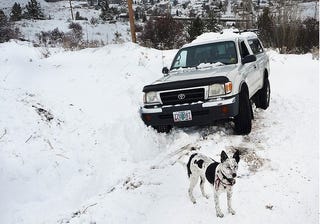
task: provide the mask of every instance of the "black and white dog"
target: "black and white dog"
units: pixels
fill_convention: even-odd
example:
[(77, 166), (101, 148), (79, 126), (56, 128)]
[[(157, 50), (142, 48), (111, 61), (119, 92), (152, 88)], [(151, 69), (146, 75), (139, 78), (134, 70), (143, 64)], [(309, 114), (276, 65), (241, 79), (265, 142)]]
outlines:
[(221, 153), (221, 164), (208, 157), (204, 155), (196, 153), (191, 155), (188, 162), (187, 167), (188, 175), (190, 180), (190, 184), (188, 192), (190, 198), (193, 203), (197, 203), (193, 195), (193, 190), (198, 181), (199, 176), (200, 178), (200, 188), (203, 196), (209, 199), (209, 196), (205, 193), (204, 188), (204, 184), (206, 180), (210, 183), (214, 190), (214, 197), (216, 212), (217, 217), (223, 217), (224, 215), (221, 211), (219, 204), (219, 195), (223, 192), (227, 192), (227, 198), (228, 212), (234, 215), (235, 213), (231, 206), (232, 188), (235, 183), (235, 179), (237, 175), (238, 163), (240, 159), (239, 151), (235, 152), (232, 158), (229, 158), (227, 154), (223, 150)]

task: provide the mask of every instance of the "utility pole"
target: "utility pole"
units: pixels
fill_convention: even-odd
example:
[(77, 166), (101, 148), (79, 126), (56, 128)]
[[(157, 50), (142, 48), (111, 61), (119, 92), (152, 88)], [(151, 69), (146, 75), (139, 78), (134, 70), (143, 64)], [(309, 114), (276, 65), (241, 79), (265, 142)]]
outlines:
[(134, 14), (132, 6), (132, 0), (127, 0), (128, 4), (129, 14), (130, 26), (132, 41), (134, 43), (136, 43), (136, 36), (135, 29), (134, 18)]
[(70, 8), (72, 20), (74, 20), (73, 10), (72, 7), (71, 0), (69, 0), (70, 6)]

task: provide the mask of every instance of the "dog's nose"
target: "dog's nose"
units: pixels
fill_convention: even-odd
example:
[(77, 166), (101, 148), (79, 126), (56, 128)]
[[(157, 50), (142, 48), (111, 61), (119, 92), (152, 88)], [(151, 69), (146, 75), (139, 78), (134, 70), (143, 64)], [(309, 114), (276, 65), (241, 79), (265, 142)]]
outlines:
[(234, 173), (232, 175), (234, 179), (237, 175), (238, 174)]

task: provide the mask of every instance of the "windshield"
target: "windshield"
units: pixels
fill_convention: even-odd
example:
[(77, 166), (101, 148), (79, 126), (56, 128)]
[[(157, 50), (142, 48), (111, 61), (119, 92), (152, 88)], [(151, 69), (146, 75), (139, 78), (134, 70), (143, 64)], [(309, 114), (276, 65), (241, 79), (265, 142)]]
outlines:
[(233, 41), (225, 41), (227, 42), (222, 42), (206, 44), (202, 45), (194, 46), (181, 49), (176, 55), (173, 62), (171, 69), (187, 68), (192, 67), (197, 67), (201, 64), (215, 64), (219, 65), (224, 64), (235, 64), (238, 62), (235, 44)]

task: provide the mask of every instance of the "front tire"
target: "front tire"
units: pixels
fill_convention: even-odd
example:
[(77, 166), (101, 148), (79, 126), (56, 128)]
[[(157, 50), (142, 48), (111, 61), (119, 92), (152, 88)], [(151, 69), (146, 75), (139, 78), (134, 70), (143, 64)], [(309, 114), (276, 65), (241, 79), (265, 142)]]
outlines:
[(238, 115), (234, 118), (235, 127), (234, 129), (237, 134), (244, 135), (248, 134), (251, 132), (252, 124), (252, 108), (251, 104), (249, 100), (249, 97), (247, 92), (241, 91), (239, 95), (239, 111)]

